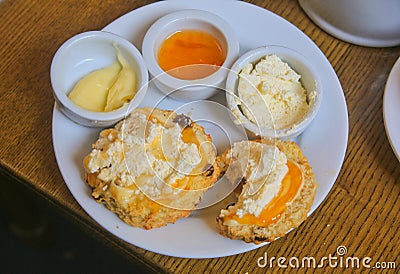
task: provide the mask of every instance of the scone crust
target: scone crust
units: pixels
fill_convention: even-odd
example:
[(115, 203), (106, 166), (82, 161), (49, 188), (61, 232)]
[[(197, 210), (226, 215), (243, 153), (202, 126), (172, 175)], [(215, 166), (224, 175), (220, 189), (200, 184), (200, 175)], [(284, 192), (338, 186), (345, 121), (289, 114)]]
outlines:
[[(217, 217), (217, 227), (221, 235), (237, 240), (242, 240), (246, 242), (259, 244), (265, 242), (271, 242), (278, 238), (283, 236), (290, 230), (299, 226), (307, 217), (307, 215), (313, 203), (318, 184), (306, 157), (303, 154), (301, 150), (295, 142), (285, 142), (278, 140), (261, 139), (253, 141), (276, 146), (286, 155), (287, 159), (297, 163), (303, 174), (303, 182), (298, 194), (292, 202), (287, 207), (284, 213), (278, 221), (265, 227), (254, 225), (241, 225), (234, 226), (224, 225), (224, 221), (221, 215)], [(225, 172), (228, 166), (230, 161), (228, 157), (229, 149), (218, 157), (217, 161), (223, 172)]]
[[(99, 172), (90, 172), (86, 166), (84, 161), (85, 170), (86, 172), (84, 177), (85, 181), (92, 189), (92, 196), (97, 202), (101, 203), (111, 211), (117, 214), (119, 218), (129, 225), (146, 229), (146, 230), (167, 225), (167, 223), (174, 223), (181, 218), (188, 217), (192, 209), (178, 209), (166, 206), (156, 202), (151, 199), (144, 193), (133, 186), (126, 188), (118, 185), (114, 182), (106, 181), (101, 180), (98, 176)], [(198, 204), (202, 200), (203, 193), (217, 181), (220, 173), (220, 167), (214, 162), (212, 167), (203, 173), (196, 176), (189, 186), (185, 189), (204, 189), (203, 192), (199, 191), (194, 192), (189, 198), (193, 200), (193, 205)], [(152, 109), (144, 108), (135, 110), (150, 115), (160, 121), (170, 121), (179, 115), (169, 110)], [(212, 142), (210, 135), (206, 134), (203, 127), (192, 121), (190, 125), (198, 138), (203, 142)], [(114, 128), (104, 130), (100, 133), (100, 137), (93, 146), (93, 149), (103, 149), (106, 136), (117, 130)], [(125, 199), (120, 199), (122, 195)]]

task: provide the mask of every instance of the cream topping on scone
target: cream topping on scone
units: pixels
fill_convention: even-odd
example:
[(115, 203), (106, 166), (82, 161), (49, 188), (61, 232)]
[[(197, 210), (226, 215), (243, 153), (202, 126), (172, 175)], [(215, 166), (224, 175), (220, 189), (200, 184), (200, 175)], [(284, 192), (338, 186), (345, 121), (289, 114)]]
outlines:
[[(230, 165), (226, 173), (227, 179), (233, 183), (245, 178), (246, 182), (243, 187), (243, 189), (238, 201), (236, 215), (240, 218), (245, 214), (250, 214), (258, 216), (264, 208), (278, 193), (282, 185), (282, 181), (288, 170), (286, 163), (288, 158), (275, 146), (254, 142), (243, 141), (234, 144), (230, 152), (227, 156), (230, 161)], [(222, 215), (228, 211), (221, 211)]]
[(92, 151), (85, 158), (83, 162), (85, 170), (85, 181), (92, 189), (92, 197), (97, 201), (119, 216), (123, 221), (130, 225), (147, 229), (157, 228), (175, 222), (179, 219), (188, 217), (201, 201), (205, 192), (218, 180), (220, 173), (220, 168), (215, 160), (216, 155), (210, 135), (205, 133), (204, 128), (183, 114), (177, 114), (173, 111), (154, 108), (137, 108), (128, 116), (114, 127), (101, 131), (98, 139), (92, 146)]
[(155, 198), (164, 194), (169, 194), (173, 191), (179, 192), (181, 189), (172, 187), (176, 181), (192, 173), (197, 165), (201, 162), (201, 157), (200, 152), (196, 144), (184, 142), (181, 137), (182, 129), (178, 123), (171, 123), (167, 126), (159, 123), (155, 120), (148, 120), (146, 114), (138, 112), (134, 112), (125, 122), (117, 125), (115, 130), (111, 129), (103, 140), (107, 149), (93, 149), (87, 158), (86, 167), (90, 173), (99, 172), (98, 178), (104, 181), (114, 181), (117, 185), (126, 187), (135, 183), (140, 189), (148, 195)]
[[(294, 142), (276, 140), (272, 139), (260, 139), (249, 141), (248, 147), (263, 147), (250, 143), (257, 143), (262, 144), (268, 147), (272, 146), (277, 148), (285, 157), (281, 156), (279, 152), (274, 157), (276, 162), (271, 172), (276, 174), (275, 180), (280, 182), (280, 188), (278, 192), (268, 203), (266, 198), (263, 203), (258, 206), (263, 209), (259, 213), (255, 210), (248, 210), (244, 201), (248, 201), (248, 183), (246, 173), (243, 172), (242, 189), (238, 188), (238, 199), (236, 203), (230, 205), (225, 209), (221, 210), (220, 215), (216, 218), (217, 224), (220, 234), (233, 239), (237, 239), (258, 244), (264, 242), (270, 242), (284, 235), (293, 228), (298, 227), (307, 217), (312, 205), (318, 184), (306, 157), (303, 154), (300, 147)], [(218, 164), (223, 172), (228, 172), (231, 165), (235, 165), (235, 160), (232, 156), (231, 150), (235, 148), (230, 148), (218, 157)], [(260, 187), (255, 189), (256, 193), (250, 197), (259, 197), (257, 201), (253, 200), (256, 204), (262, 200), (261, 193), (266, 190), (265, 186), (270, 184), (264, 184)], [(265, 148), (262, 153), (271, 156), (272, 148), (269, 152)], [(283, 169), (287, 170), (286, 175)], [(283, 168), (286, 164), (287, 168)]]

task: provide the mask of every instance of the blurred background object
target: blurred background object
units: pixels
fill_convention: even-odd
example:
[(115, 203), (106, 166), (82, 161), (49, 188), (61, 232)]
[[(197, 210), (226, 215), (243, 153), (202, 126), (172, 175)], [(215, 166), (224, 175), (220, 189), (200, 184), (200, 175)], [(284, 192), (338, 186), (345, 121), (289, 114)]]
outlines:
[(400, 45), (400, 0), (298, 0), (300, 5), (305, 12), (317, 25), (330, 34), (344, 41), (363, 46), (374, 47), (390, 47)]

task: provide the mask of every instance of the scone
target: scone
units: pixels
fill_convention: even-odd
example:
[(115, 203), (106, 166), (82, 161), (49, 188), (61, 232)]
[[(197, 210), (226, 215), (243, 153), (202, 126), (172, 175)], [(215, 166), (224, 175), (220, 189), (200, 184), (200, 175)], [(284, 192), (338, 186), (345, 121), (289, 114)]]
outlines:
[(238, 180), (242, 180), (242, 189), (235, 204), (230, 206), (226, 209), (221, 210), (220, 214), (217, 218), (217, 225), (221, 234), (232, 239), (237, 239), (258, 244), (264, 242), (270, 242), (284, 235), (290, 230), (297, 227), (306, 219), (313, 202), (317, 187), (317, 183), (309, 163), (299, 147), (293, 142), (285, 142), (277, 140), (262, 139), (253, 141), (244, 141), (236, 143), (219, 157), (217, 161), (225, 174), (232, 183)]
[(190, 213), (201, 200), (204, 194), (218, 179), (220, 172), (220, 168), (215, 162), (215, 152), (212, 145), (211, 137), (205, 133), (204, 128), (192, 121), (189, 117), (160, 109), (141, 108), (135, 110), (124, 120), (120, 122), (113, 128), (103, 130), (89, 155), (84, 158), (85, 180), (92, 188), (92, 196), (99, 202), (115, 213), (124, 221), (133, 226), (148, 229), (164, 226), (168, 223), (173, 223), (180, 218), (188, 217)]

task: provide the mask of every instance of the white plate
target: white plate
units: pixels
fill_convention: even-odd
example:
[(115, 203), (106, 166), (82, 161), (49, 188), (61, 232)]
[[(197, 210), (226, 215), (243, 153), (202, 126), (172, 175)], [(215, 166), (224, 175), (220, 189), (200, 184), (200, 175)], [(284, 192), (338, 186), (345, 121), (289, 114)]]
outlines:
[(400, 58), (398, 58), (391, 71), (388, 78), (385, 88), (384, 96), (383, 101), (383, 113), (386, 132), (393, 150), (399, 161), (400, 161), (400, 97)]
[[(314, 170), (319, 186), (310, 214), (316, 209), (327, 195), (334, 183), (342, 165), (347, 145), (348, 131), (348, 119), (346, 103), (340, 83), (331, 65), (321, 51), (304, 33), (282, 18), (264, 9), (251, 4), (239, 1), (222, 1), (206, 0), (204, 1), (162, 1), (134, 10), (111, 23), (104, 30), (118, 34), (130, 40), (139, 48), (144, 35), (151, 23), (164, 14), (181, 9), (194, 8), (211, 11), (227, 20), (237, 32), (240, 41), (241, 53), (253, 48), (264, 45), (281, 45), (293, 48), (303, 53), (311, 62), (315, 63), (320, 72), (324, 94), (320, 111), (311, 126), (296, 140), (303, 150)], [(81, 160), (91, 151), (91, 144), (97, 141), (99, 130), (87, 128), (75, 124), (62, 115), (56, 105), (53, 114), (53, 141), (56, 158), (63, 177), (72, 194), (85, 211), (102, 226), (113, 234), (134, 245), (154, 252), (177, 257), (204, 258), (227, 256), (252, 250), (260, 246), (229, 239), (219, 235), (215, 227), (215, 219), (220, 209), (226, 205), (226, 199), (220, 203), (202, 210), (196, 210), (190, 217), (164, 227), (147, 231), (127, 225), (102, 205), (95, 202), (91, 197), (91, 190), (82, 179), (84, 172)], [(219, 152), (229, 146), (228, 135), (233, 141), (244, 139), (243, 133), (234, 126), (224, 109), (224, 95), (222, 94), (212, 99), (222, 104), (203, 101), (184, 106), (184, 111), (194, 117), (210, 120), (203, 124), (214, 140)], [(163, 95), (150, 83), (148, 94), (141, 106), (155, 105)], [(168, 98), (158, 106), (165, 109), (177, 109), (184, 104)], [(219, 196), (211, 191), (211, 200)]]

